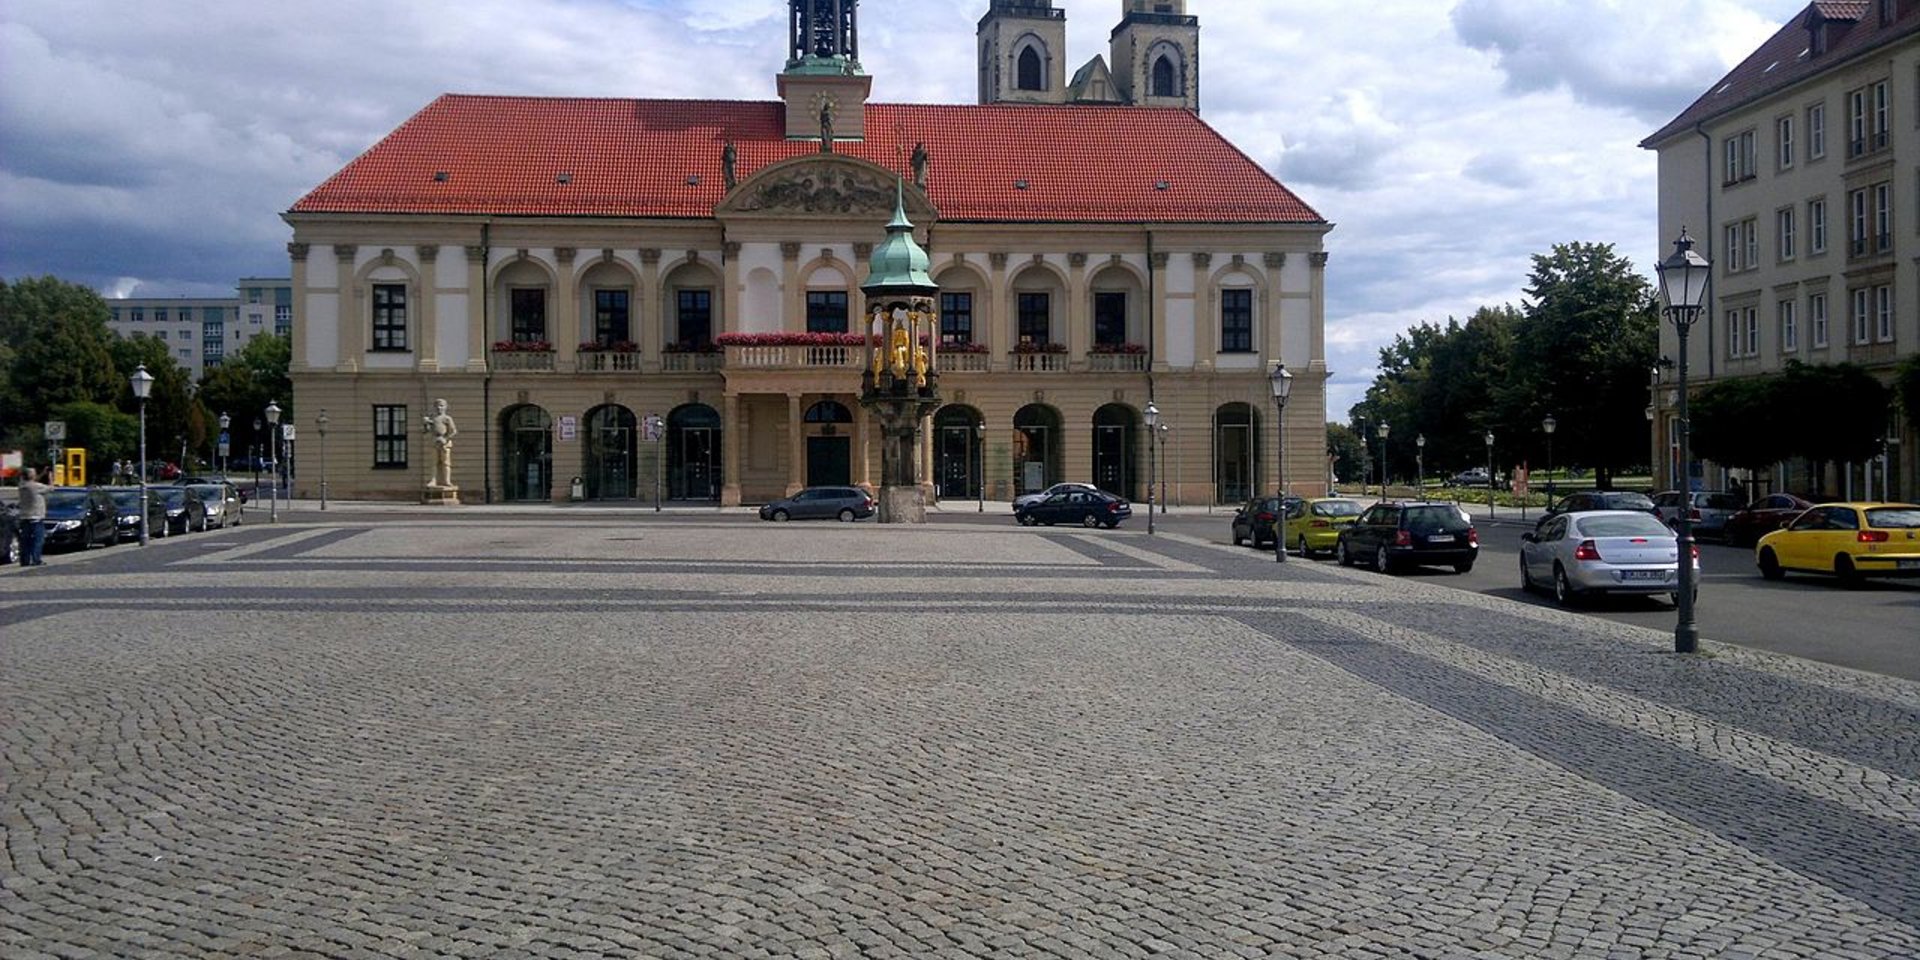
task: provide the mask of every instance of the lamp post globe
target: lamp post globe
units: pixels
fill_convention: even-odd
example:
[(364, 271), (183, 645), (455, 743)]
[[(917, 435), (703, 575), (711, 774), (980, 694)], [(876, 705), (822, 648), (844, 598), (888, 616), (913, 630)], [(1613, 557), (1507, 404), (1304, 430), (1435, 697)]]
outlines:
[(1154, 510), (1155, 460), (1157, 453), (1157, 437), (1159, 421), (1159, 409), (1153, 401), (1149, 400), (1144, 410), (1144, 418), (1146, 423), (1150, 447), (1148, 460), (1149, 472), (1147, 491), (1148, 533), (1152, 536), (1155, 532)]
[(1381, 494), (1382, 501), (1386, 499), (1388, 494), (1388, 468), (1386, 450), (1386, 442), (1390, 435), (1391, 428), (1389, 423), (1383, 421), (1376, 427), (1376, 434), (1379, 440), (1380, 458), (1380, 477), (1382, 489)]
[[(1688, 388), (1688, 334), (1702, 312), (1713, 264), (1693, 250), (1693, 242), (1683, 227), (1674, 244), (1674, 252), (1655, 265), (1666, 316), (1675, 327), (1678, 339), (1676, 405), (1675, 419), (1678, 451), (1677, 486), (1684, 493), (1690, 493), (1690, 422)], [(1679, 512), (1677, 531), (1678, 588), (1675, 594), (1676, 607), (1675, 652), (1694, 653), (1698, 645), (1698, 631), (1694, 615), (1694, 594), (1697, 588), (1693, 557), (1695, 550), (1691, 519), (1687, 510)]]
[(1427, 441), (1423, 434), (1417, 434), (1415, 442), (1416, 448), (1416, 486), (1421, 500), (1425, 500), (1424, 473), (1424, 451)]
[(140, 401), (139, 420), (139, 498), (140, 526), (139, 541), (143, 546), (149, 543), (148, 517), (151, 512), (148, 507), (146, 424), (146, 408), (155, 378), (148, 372), (143, 364), (129, 377), (132, 394)]

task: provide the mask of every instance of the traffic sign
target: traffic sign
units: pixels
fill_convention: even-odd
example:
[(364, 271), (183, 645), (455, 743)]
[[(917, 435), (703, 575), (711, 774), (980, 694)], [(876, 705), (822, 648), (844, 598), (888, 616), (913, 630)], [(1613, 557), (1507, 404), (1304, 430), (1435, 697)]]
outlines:
[(642, 422), (642, 441), (649, 443), (658, 442), (662, 440), (664, 421), (656, 415), (649, 414)]
[(296, 437), (296, 429), (294, 425), (289, 424), (282, 427), (282, 433), (284, 441), (289, 442), (295, 441)]
[(54, 420), (45, 422), (44, 431), (46, 441), (55, 442), (65, 441), (67, 434), (65, 421)]

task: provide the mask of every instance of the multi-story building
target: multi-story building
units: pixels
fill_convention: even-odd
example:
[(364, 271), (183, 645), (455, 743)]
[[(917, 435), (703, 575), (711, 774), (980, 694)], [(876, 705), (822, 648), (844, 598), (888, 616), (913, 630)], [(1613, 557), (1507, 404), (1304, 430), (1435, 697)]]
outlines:
[(150, 337), (168, 342), (169, 351), (196, 381), (261, 332), (289, 335), (292, 323), (292, 286), (290, 278), (246, 278), (239, 281), (237, 298), (109, 298), (109, 329), (121, 338)]
[[(1708, 305), (1689, 340), (1690, 383), (1697, 389), (1718, 380), (1780, 371), (1789, 361), (1859, 364), (1890, 382), (1898, 363), (1920, 351), (1920, 0), (1816, 0), (1695, 102), (1641, 145), (1658, 151), (1661, 254), (1684, 226), (1716, 267)], [(1777, 488), (1845, 495), (1887, 490), (1908, 500), (1916, 497), (1916, 429), (1895, 414), (1885, 456), (1869, 463), (1833, 466), (1828, 476), (1808, 476), (1806, 464), (1781, 464), (1767, 479)], [(1654, 386), (1656, 482), (1672, 485), (1679, 474), (1672, 383)], [(1722, 466), (1696, 463), (1690, 472), (1697, 483), (1723, 487), (1731, 478)], [(1663, 324), (1661, 355), (1677, 358), (1677, 333)]]
[[(291, 208), (295, 394), (302, 427), (325, 409), (332, 427), (324, 471), (335, 496), (417, 496), (433, 466), (421, 419), (442, 398), (461, 427), (453, 477), (467, 499), (538, 501), (568, 497), (576, 476), (591, 499), (650, 498), (657, 475), (667, 498), (733, 504), (776, 498), (807, 484), (873, 482), (879, 430), (859, 404), (861, 348), (868, 325), (860, 285), (901, 189), (940, 290), (940, 385), (946, 405), (925, 423), (921, 473), (939, 497), (1001, 499), (1063, 480), (1083, 480), (1143, 500), (1155, 448), (1167, 496), (1181, 502), (1234, 502), (1279, 483), (1269, 368), (1283, 360), (1298, 378), (1286, 414), (1288, 487), (1305, 494), (1325, 488), (1324, 237), (1332, 225), (1197, 117), (1197, 24), (1180, 3), (1128, 4), (1113, 42), (1141, 76), (1106, 88), (1149, 92), (1072, 101), (1062, 94), (1063, 31), (1025, 31), (1063, 18), (1048, 2), (993, 3), (980, 25), (981, 105), (870, 104), (873, 79), (859, 65), (856, 4), (842, 0), (790, 0), (789, 58), (772, 102), (442, 96)], [(304, 443), (302, 478), (318, 483), (314, 443)], [(1151, 442), (1143, 415), (1151, 402), (1160, 412), (1159, 443)], [(1016, 97), (987, 77), (1044, 87)]]

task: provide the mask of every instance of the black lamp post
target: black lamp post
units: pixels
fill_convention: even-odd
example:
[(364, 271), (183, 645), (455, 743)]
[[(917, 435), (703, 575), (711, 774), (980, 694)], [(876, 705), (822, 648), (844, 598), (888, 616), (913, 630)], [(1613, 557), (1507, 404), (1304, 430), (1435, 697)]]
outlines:
[(1424, 449), (1427, 441), (1423, 434), (1417, 434), (1416, 439), (1416, 483), (1420, 498), (1423, 502), (1426, 498), (1424, 483)]
[(1489, 517), (1493, 517), (1495, 510), (1495, 494), (1496, 482), (1494, 470), (1495, 461), (1494, 456), (1495, 434), (1490, 430), (1485, 432), (1484, 439), (1487, 452), (1488, 497)]
[(977, 457), (978, 461), (975, 478), (977, 489), (977, 513), (984, 513), (984, 500), (985, 478), (984, 466), (985, 462), (985, 450), (984, 441), (987, 431), (987, 423), (983, 420), (975, 424)]
[(278, 448), (274, 438), (278, 431), (278, 425), (282, 411), (275, 401), (270, 401), (264, 412), (268, 429), (268, 441), (270, 454), (269, 463), (269, 471), (274, 481), (274, 486), (270, 493), (270, 522), (277, 522), (278, 488)]
[(326, 441), (330, 419), (323, 407), (316, 418), (316, 425), (321, 444), (320, 481), (320, 507), (323, 511), (327, 509), (328, 491), (328, 483), (326, 475), (327, 462), (326, 451)]
[(1286, 481), (1284, 415), (1294, 377), (1285, 367), (1283, 362), (1276, 363), (1269, 377), (1271, 394), (1276, 406), (1276, 419), (1279, 508), (1276, 514), (1275, 549), (1275, 562), (1286, 562), (1286, 553), (1287, 485)]
[(1150, 446), (1148, 459), (1149, 473), (1147, 488), (1148, 533), (1152, 536), (1155, 532), (1154, 509), (1154, 486), (1156, 481), (1155, 460), (1158, 448), (1157, 439), (1159, 420), (1159, 409), (1153, 401), (1149, 400), (1144, 412)]
[(231, 421), (230, 416), (224, 412), (219, 415), (218, 422), (220, 432), (215, 451), (219, 459), (219, 473), (222, 480), (227, 480), (230, 459), (229, 428)]
[(1388, 496), (1388, 470), (1386, 448), (1386, 442), (1390, 434), (1390, 424), (1383, 421), (1377, 427), (1376, 433), (1380, 443), (1380, 476), (1382, 488), (1381, 499), (1385, 500)]
[(1553, 505), (1555, 498), (1555, 489), (1553, 447), (1553, 437), (1557, 429), (1557, 419), (1549, 414), (1542, 422), (1542, 427), (1547, 439), (1547, 460), (1548, 474), (1547, 479), (1549, 508)]
[[(1693, 242), (1683, 227), (1672, 254), (1656, 265), (1666, 316), (1674, 324), (1678, 338), (1677, 387), (1677, 428), (1679, 452), (1679, 490), (1690, 493), (1690, 430), (1688, 384), (1688, 334), (1701, 314), (1712, 269), (1710, 261), (1693, 251)], [(1698, 633), (1694, 615), (1694, 597), (1696, 582), (1693, 557), (1695, 549), (1690, 512), (1682, 509), (1678, 516), (1678, 579), (1675, 648), (1676, 653), (1691, 653), (1697, 651)]]
[(1166, 515), (1168, 508), (1167, 483), (1170, 472), (1165, 462), (1170, 446), (1170, 433), (1172, 428), (1170, 423), (1162, 422), (1158, 428), (1159, 458), (1158, 468), (1159, 478), (1159, 508), (1161, 515)]
[(143, 546), (149, 543), (148, 517), (151, 513), (148, 503), (147, 470), (146, 419), (147, 402), (150, 396), (154, 378), (141, 364), (130, 377), (130, 383), (133, 394), (140, 402), (139, 423), (140, 428), (139, 441), (140, 448), (139, 493), (140, 526), (139, 541)]

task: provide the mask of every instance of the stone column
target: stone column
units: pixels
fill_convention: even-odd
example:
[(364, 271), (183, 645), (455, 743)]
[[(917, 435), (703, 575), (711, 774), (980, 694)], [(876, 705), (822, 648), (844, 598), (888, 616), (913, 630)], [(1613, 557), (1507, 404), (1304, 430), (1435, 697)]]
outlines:
[(291, 242), (286, 247), (291, 262), (294, 316), (291, 347), (290, 372), (298, 373), (308, 371), (309, 343), (309, 330), (305, 313), (308, 284), (308, 258), (310, 245), (303, 242)]
[(791, 392), (787, 394), (788, 406), (789, 460), (786, 495), (790, 497), (805, 486), (805, 456), (804, 433), (802, 418), (802, 394)]
[(1216, 364), (1219, 351), (1219, 329), (1220, 317), (1217, 291), (1211, 289), (1211, 254), (1207, 252), (1194, 252), (1192, 256), (1194, 303), (1195, 368), (1210, 369)]
[(920, 418), (917, 455), (919, 459), (917, 478), (928, 499), (932, 500), (934, 487), (933, 460), (934, 449), (931, 412)]
[(741, 298), (742, 282), (739, 265), (742, 246), (739, 242), (728, 241), (722, 243), (722, 282), (715, 306), (720, 323), (716, 324), (715, 335), (725, 332), (739, 332), (742, 320), (738, 315), (738, 304)]
[(1091, 298), (1086, 287), (1086, 275), (1087, 253), (1069, 253), (1070, 275), (1066, 302), (1067, 342), (1069, 349), (1069, 362), (1073, 370), (1085, 368), (1087, 352), (1092, 340)]
[(991, 331), (988, 341), (990, 353), (990, 369), (995, 372), (1008, 371), (1011, 361), (1009, 354), (1015, 341), (1013, 324), (1014, 306), (1007, 276), (1008, 254), (1001, 252), (989, 254), (990, 272), (989, 315), (986, 328)]
[(741, 433), (747, 427), (742, 420), (740, 399), (737, 394), (729, 393), (724, 396), (722, 416), (722, 469), (723, 475), (722, 506), (739, 506), (742, 500), (739, 478)]
[(656, 248), (643, 248), (638, 251), (641, 268), (636, 303), (639, 315), (639, 342), (642, 353), (643, 371), (657, 374), (661, 368), (666, 326), (677, 304), (670, 302), (660, 284), (660, 250)]
[(1167, 321), (1166, 302), (1168, 286), (1166, 277), (1169, 255), (1164, 252), (1154, 252), (1150, 259), (1150, 269), (1152, 273), (1151, 289), (1156, 293), (1149, 305), (1153, 347), (1151, 369), (1155, 371), (1167, 370)]
[(1312, 273), (1312, 321), (1310, 325), (1312, 336), (1310, 348), (1311, 356), (1302, 360), (1305, 365), (1317, 361), (1324, 366), (1325, 354), (1325, 333), (1324, 329), (1325, 313), (1326, 271), (1330, 254), (1324, 252), (1316, 252), (1311, 255)]
[(336, 244), (333, 248), (337, 263), (336, 287), (339, 306), (338, 325), (339, 356), (338, 361), (339, 372), (356, 373), (362, 368), (365, 359), (368, 318), (365, 314), (362, 296), (354, 274), (354, 266), (358, 246), (350, 244)]
[(782, 314), (779, 318), (779, 330), (795, 330), (791, 325), (796, 322), (795, 318), (801, 318), (799, 329), (804, 330), (804, 297), (798, 277), (798, 261), (801, 251), (801, 244), (797, 242), (781, 242), (780, 247), (782, 257), (781, 290), (780, 299)]
[(487, 271), (488, 249), (482, 246), (469, 244), (465, 249), (468, 266), (468, 372), (483, 373), (489, 369), (490, 361), (488, 334), (489, 318)]
[(577, 249), (569, 247), (555, 248), (556, 273), (554, 307), (548, 321), (548, 335), (555, 347), (555, 368), (557, 372), (574, 372), (577, 368), (578, 344), (580, 340), (581, 319), (577, 301), (575, 264)]
[(410, 304), (418, 318), (417, 331), (417, 342), (413, 345), (416, 358), (416, 369), (422, 373), (438, 373), (437, 312), (438, 269), (437, 265), (440, 248), (438, 244), (424, 244), (416, 247), (416, 257), (419, 268), (419, 288), (416, 292), (417, 303)]

